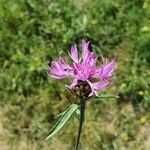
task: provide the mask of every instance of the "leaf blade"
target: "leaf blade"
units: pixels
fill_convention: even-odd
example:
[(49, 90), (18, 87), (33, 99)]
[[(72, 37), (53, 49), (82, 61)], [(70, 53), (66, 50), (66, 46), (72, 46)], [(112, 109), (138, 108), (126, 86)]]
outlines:
[(96, 98), (119, 98), (119, 96), (111, 95), (102, 95), (100, 96)]
[(69, 119), (71, 116), (76, 110), (79, 106), (77, 104), (74, 104), (70, 105), (68, 109), (64, 112), (63, 113), (62, 115), (54, 126), (51, 130), (48, 135), (45, 139), (46, 140), (50, 139), (50, 138), (58, 132), (65, 124)]

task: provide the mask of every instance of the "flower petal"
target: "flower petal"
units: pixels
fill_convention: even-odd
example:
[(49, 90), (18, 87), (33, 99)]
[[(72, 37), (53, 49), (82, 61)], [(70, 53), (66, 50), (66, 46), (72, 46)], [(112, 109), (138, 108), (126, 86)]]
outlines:
[(88, 46), (89, 48), (89, 42), (87, 42), (84, 40), (82, 40), (82, 57), (84, 61), (87, 57), (89, 53)]
[(69, 55), (75, 63), (79, 63), (78, 56), (77, 48), (75, 44), (73, 47), (72, 45)]
[(100, 81), (93, 83), (92, 84), (93, 88), (96, 90), (101, 89), (108, 85), (111, 81), (110, 80), (106, 80), (104, 81)]
[(116, 63), (114, 58), (111, 62), (107, 62), (106, 64), (101, 67), (97, 68), (96, 71), (95, 75), (92, 77), (97, 78), (101, 78), (106, 79), (111, 76), (112, 76), (115, 66)]
[(86, 73), (86, 69), (82, 64), (78, 63), (73, 63), (74, 73), (74, 77), (79, 80), (82, 80), (83, 81), (88, 79), (89, 75), (90, 74)]
[(93, 83), (91, 83), (88, 79), (87, 82), (88, 82), (90, 86), (92, 91), (89, 95), (89, 97), (92, 96), (98, 96), (98, 92), (97, 94), (96, 90), (101, 89), (103, 88), (111, 82), (111, 81), (106, 80), (104, 81), (100, 81)]
[(76, 86), (78, 82), (77, 83), (77, 79), (74, 79), (72, 83), (70, 84), (72, 85), (64, 85), (68, 88), (71, 89)]
[(89, 52), (87, 55), (86, 59), (83, 59), (83, 64), (86, 64), (87, 66), (91, 65), (89, 66), (95, 66), (96, 60), (93, 52)]
[(47, 67), (47, 71), (49, 75), (53, 77), (58, 79), (62, 79), (68, 77), (72, 77), (73, 71), (72, 72), (72, 67), (68, 64), (66, 63), (64, 59), (60, 57), (59, 60), (57, 60), (51, 61), (53, 62), (49, 65), (48, 63)]
[(88, 80), (87, 81), (89, 84), (91, 88), (91, 94), (90, 92), (89, 97), (94, 96), (98, 96), (98, 94), (94, 88), (92, 83)]
[(116, 63), (114, 58), (112, 61), (103, 66), (103, 70), (102, 75), (105, 79), (106, 76), (106, 78), (112, 76), (113, 70), (114, 72), (115, 65)]
[(84, 40), (82, 40), (82, 57), (83, 61), (82, 64), (91, 65), (89, 66), (95, 65), (96, 61), (94, 53), (89, 51), (88, 49), (89, 45), (89, 42), (87, 42)]

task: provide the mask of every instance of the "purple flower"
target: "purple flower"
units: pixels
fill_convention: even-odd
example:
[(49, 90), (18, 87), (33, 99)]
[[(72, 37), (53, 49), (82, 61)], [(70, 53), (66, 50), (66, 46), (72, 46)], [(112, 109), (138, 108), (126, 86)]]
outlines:
[(79, 58), (76, 45), (72, 46), (69, 55), (73, 61), (71, 65), (68, 64), (67, 61), (60, 56), (60, 58), (53, 61), (47, 66), (48, 74), (52, 77), (57, 79), (72, 78), (73, 80), (71, 84), (72, 85), (66, 85), (72, 92), (76, 97), (81, 98), (86, 98), (92, 96), (98, 96), (97, 92), (96, 91), (103, 88), (111, 82), (110, 76), (111, 77), (112, 76), (114, 68), (115, 68), (115, 59), (109, 62), (108, 61), (103, 59), (103, 65), (97, 67), (96, 64), (96, 58), (93, 52), (90, 52), (88, 48), (89, 47), (89, 43), (84, 40), (82, 40), (82, 56), (83, 57)]

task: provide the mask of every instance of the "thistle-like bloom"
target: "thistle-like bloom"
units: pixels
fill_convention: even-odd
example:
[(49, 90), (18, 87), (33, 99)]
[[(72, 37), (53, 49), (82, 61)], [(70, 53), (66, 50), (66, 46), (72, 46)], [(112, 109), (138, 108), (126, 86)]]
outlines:
[(85, 99), (92, 96), (98, 96), (97, 91), (98, 90), (103, 88), (111, 82), (111, 77), (113, 73), (115, 66), (115, 59), (109, 62), (107, 60), (103, 60), (103, 65), (97, 67), (96, 64), (96, 58), (93, 52), (90, 52), (88, 48), (89, 47), (89, 43), (84, 40), (82, 40), (82, 56), (83, 57), (79, 58), (77, 49), (76, 45), (72, 46), (69, 55), (73, 61), (71, 65), (69, 65), (65, 59), (60, 56), (60, 58), (55, 60), (50, 63), (52, 64), (48, 64), (47, 69), (49, 75), (54, 78), (59, 79), (69, 78), (73, 79), (71, 85), (66, 85), (72, 92), (77, 98)]

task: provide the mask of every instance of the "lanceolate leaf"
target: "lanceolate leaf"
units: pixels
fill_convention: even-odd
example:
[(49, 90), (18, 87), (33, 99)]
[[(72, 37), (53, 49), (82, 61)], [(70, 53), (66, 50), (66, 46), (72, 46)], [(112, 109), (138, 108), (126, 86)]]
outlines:
[(76, 111), (79, 106), (77, 104), (74, 104), (70, 105), (68, 109), (64, 112), (63, 112), (61, 116), (57, 122), (49, 133), (47, 137), (46, 136), (46, 140), (49, 139), (59, 131), (69, 119), (74, 112)]
[(98, 98), (96, 99), (107, 98), (119, 98), (119, 96), (111, 95), (101, 95), (95, 98)]

